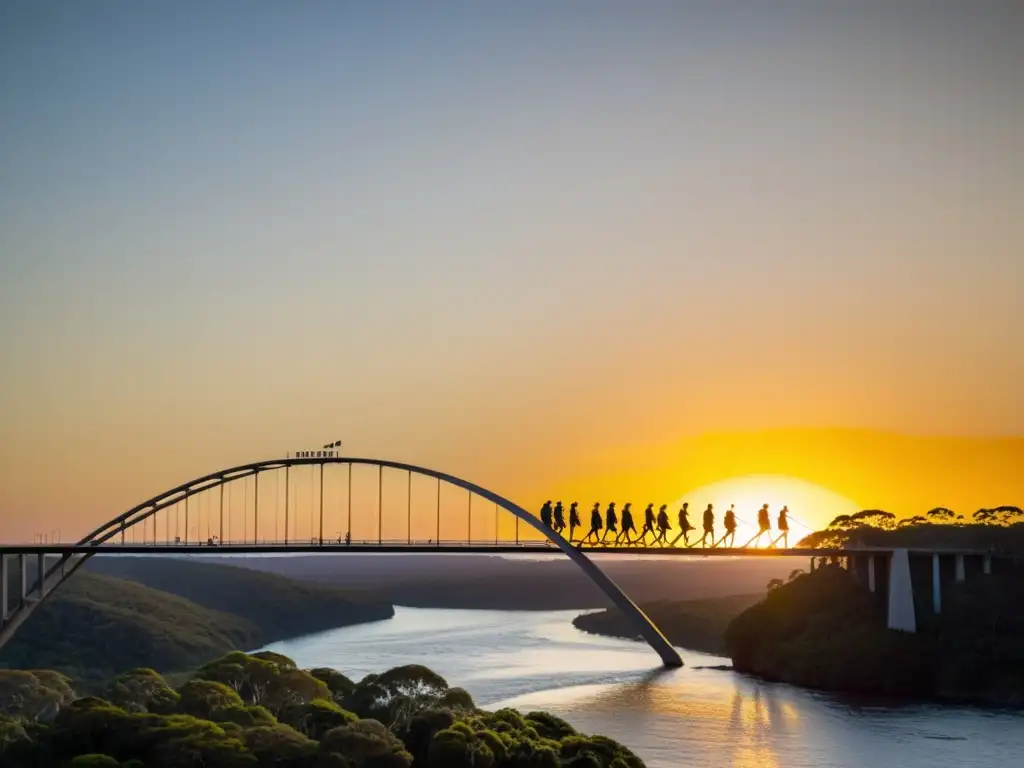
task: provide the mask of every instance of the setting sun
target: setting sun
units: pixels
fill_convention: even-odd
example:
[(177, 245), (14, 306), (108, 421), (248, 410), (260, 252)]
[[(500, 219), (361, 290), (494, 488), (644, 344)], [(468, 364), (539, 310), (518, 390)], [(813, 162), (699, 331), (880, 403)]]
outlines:
[(812, 531), (823, 527), (837, 515), (854, 513), (860, 509), (856, 502), (821, 486), (802, 480), (782, 475), (750, 475), (716, 482), (687, 492), (676, 501), (675, 508), (685, 501), (690, 503), (691, 523), (699, 528), (701, 514), (708, 503), (713, 504), (716, 516), (716, 531), (721, 535), (722, 517), (730, 505), (734, 505), (738, 522), (737, 543), (744, 543), (757, 533), (756, 518), (758, 509), (767, 502), (769, 508), (774, 536), (778, 513), (783, 505), (788, 506), (790, 514), (790, 545)]

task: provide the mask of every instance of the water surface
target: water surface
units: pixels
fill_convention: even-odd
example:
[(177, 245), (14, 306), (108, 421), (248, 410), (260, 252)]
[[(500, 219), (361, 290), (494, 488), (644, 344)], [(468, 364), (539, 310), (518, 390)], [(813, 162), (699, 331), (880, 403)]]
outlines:
[(450, 684), (465, 687), (481, 706), (547, 710), (563, 717), (581, 731), (609, 735), (630, 747), (652, 768), (682, 768), (686, 766), (757, 766), (761, 768), (944, 768), (999, 768), (1024, 764), (1024, 716), (1013, 712), (933, 705), (870, 705), (780, 684), (765, 683), (728, 671), (697, 668), (726, 664), (729, 660), (681, 649), (686, 666), (678, 670), (661, 670), (657, 656), (646, 645), (581, 633), (570, 624), (577, 611), (526, 612), (398, 608), (390, 621), (339, 629), (274, 644), (268, 648), (288, 655), (304, 667), (331, 666), (355, 678), (401, 664), (423, 663), (446, 677)]

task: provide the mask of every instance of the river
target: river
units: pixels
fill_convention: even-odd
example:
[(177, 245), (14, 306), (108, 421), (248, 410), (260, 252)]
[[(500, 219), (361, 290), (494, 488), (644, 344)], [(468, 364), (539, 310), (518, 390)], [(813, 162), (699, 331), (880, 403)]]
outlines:
[(755, 680), (732, 672), (701, 667), (727, 664), (729, 660), (681, 649), (686, 666), (678, 670), (659, 669), (657, 655), (644, 644), (584, 634), (570, 624), (577, 611), (524, 612), (397, 608), (393, 620), (338, 629), (273, 644), (269, 649), (291, 656), (301, 667), (329, 666), (356, 678), (402, 664), (423, 663), (472, 694), (478, 705), (492, 710), (507, 705), (524, 711), (545, 710), (561, 716), (582, 732), (606, 734), (628, 746), (652, 768), (755, 766), (763, 768), (860, 768), (896, 765), (906, 768), (1000, 768), (1019, 763), (1024, 752), (1024, 716), (1011, 712), (923, 704), (879, 705)]

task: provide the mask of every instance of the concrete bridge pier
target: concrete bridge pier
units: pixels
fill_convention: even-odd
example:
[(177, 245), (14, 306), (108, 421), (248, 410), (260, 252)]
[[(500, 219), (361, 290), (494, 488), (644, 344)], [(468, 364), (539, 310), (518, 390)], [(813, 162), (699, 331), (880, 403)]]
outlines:
[(911, 633), (916, 633), (916, 620), (910, 566), (909, 553), (907, 549), (895, 549), (892, 554), (889, 571), (888, 612), (888, 628)]
[(5, 555), (0, 555), (0, 627), (6, 622), (9, 614), (8, 607), (9, 592), (8, 573), (8, 557)]

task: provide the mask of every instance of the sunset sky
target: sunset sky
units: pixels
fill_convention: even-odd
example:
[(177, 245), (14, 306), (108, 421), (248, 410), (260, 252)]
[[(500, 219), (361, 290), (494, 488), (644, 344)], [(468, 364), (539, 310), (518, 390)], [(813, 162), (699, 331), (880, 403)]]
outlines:
[[(534, 509), (546, 498), (671, 502), (707, 484), (750, 475), (783, 475), (819, 485), (859, 506), (910, 514), (941, 504), (962, 511), (1024, 500), (1024, 6), (1018, 2), (932, 3), (911, 14), (864, 2), (826, 10), (725, 11), (709, 3), (334, 3), (66, 2), (0, 5), (0, 541), (58, 528), (70, 539), (163, 489), (217, 469), (342, 439), (349, 453), (419, 463), (466, 477)], [(835, 509), (805, 509), (801, 519), (825, 523)]]

